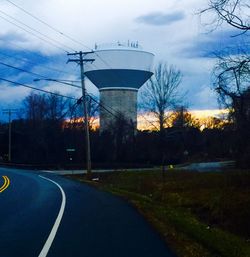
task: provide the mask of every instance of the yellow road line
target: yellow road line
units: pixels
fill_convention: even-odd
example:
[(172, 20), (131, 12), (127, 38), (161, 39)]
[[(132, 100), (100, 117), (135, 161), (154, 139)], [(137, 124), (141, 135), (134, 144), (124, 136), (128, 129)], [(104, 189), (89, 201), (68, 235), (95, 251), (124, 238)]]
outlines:
[(0, 187), (0, 193), (1, 193), (6, 189), (9, 187), (10, 183), (10, 181), (8, 177), (6, 176), (2, 176), (4, 180), (4, 184)]

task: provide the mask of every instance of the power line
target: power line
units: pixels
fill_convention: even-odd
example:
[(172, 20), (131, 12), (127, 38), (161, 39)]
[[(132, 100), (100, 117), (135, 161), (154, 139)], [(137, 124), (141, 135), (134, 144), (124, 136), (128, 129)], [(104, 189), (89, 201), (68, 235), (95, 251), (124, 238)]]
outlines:
[(17, 82), (2, 78), (0, 78), (0, 80), (16, 85), (28, 88), (39, 91), (45, 93), (57, 96), (66, 98), (70, 99), (77, 100), (77, 98), (72, 97), (59, 94), (60, 93), (51, 92), (46, 90), (40, 89), (30, 86), (27, 85), (22, 83)]
[[(80, 88), (82, 87), (75, 85), (71, 83), (64, 82), (56, 79), (50, 79), (47, 77), (43, 75), (36, 73), (20, 68), (4, 63), (0, 61), (0, 65), (4, 65), (4, 66), (12, 68), (26, 73), (30, 74), (34, 76), (37, 76), (44, 79), (44, 80), (51, 81), (62, 84), (65, 84), (73, 87)], [(35, 81), (39, 81), (39, 79), (35, 79), (37, 80), (33, 80)]]
[(12, 68), (18, 70), (22, 72), (28, 73), (34, 76), (42, 77), (43, 78), (48, 78), (45, 76), (41, 75), (37, 73), (32, 72), (24, 69), (13, 66), (0, 61), (0, 65), (1, 65)]
[[(36, 62), (35, 62), (28, 60), (25, 58), (14, 56), (4, 53), (0, 52), (0, 55), (14, 59), (23, 61), (24, 62), (36, 65), (48, 70), (53, 71), (60, 73), (63, 73), (72, 75), (72, 73), (57, 69), (43, 65), (36, 64), (38, 63)], [(27, 51), (27, 50), (11, 42), (10, 44), (12, 44), (16, 46), (18, 48), (22, 50)], [(37, 53), (35, 54), (45, 60), (47, 60), (44, 56), (40, 55)]]
[[(70, 86), (72, 87), (81, 89), (83, 87), (73, 84), (74, 83), (65, 82), (61, 80), (55, 79), (51, 79), (47, 78), (49, 79), (41, 79), (41, 80), (56, 82), (57, 83), (58, 83)], [(32, 81), (38, 82), (36, 81), (40, 81), (40, 80), (40, 79), (35, 79)]]
[(120, 117), (116, 115), (106, 108), (105, 106), (95, 99), (89, 94), (87, 94), (92, 100), (105, 110), (110, 114), (115, 117), (118, 118)]
[(63, 114), (59, 117), (59, 121), (60, 120), (65, 117), (68, 112), (70, 112), (70, 116), (72, 114), (77, 105), (77, 102), (75, 103)]
[[(74, 49), (65, 45), (57, 40), (54, 39), (35, 29), (19, 20), (8, 14), (1, 10), (0, 9), (0, 13), (1, 13), (15, 21), (31, 30), (38, 34), (39, 34), (44, 37), (53, 42), (54, 42), (60, 46), (68, 48), (73, 51), (74, 51)], [(0, 17), (3, 18), (1, 15)]]
[[(13, 56), (9, 55), (5, 53), (0, 53), (2, 55), (19, 60), (21, 60), (32, 64), (36, 64), (37, 66), (37, 62), (33, 62), (28, 60), (25, 58)], [(8, 44), (15, 46), (13, 47), (20, 49), (22, 51), (23, 51), (27, 52), (27, 49), (17, 44), (12, 41), (8, 41), (7, 45)], [(72, 73), (57, 69), (50, 67), (49, 67), (38, 65), (46, 69), (51, 70), (58, 72), (67, 74), (71, 74), (72, 76)], [(40, 54), (36, 52), (34, 53), (29, 50), (28, 49), (28, 53), (32, 53), (35, 57), (38, 57), (44, 60), (48, 61), (48, 58), (43, 55)], [(0, 40), (4, 42), (2, 43), (5, 43), (2, 39), (0, 36)], [(12, 49), (11, 47), (10, 49)]]
[(159, 128), (156, 127), (154, 123), (149, 120), (142, 114), (140, 114), (140, 115), (144, 120), (150, 124), (158, 131), (159, 131)]
[[(94, 51), (93, 50), (93, 49), (79, 41), (70, 36), (65, 33), (64, 33), (53, 26), (52, 26), (46, 22), (39, 18), (23, 8), (13, 2), (14, 1), (7, 0), (6, 1), (13, 5), (17, 8), (19, 9), (36, 20), (45, 25), (54, 31), (60, 34), (60, 35), (65, 37), (69, 39), (73, 42), (78, 44), (79, 45), (83, 46), (89, 50), (93, 51), (96, 56), (108, 67), (112, 69), (112, 68), (108, 63), (108, 62), (103, 59), (99, 54)], [(114, 74), (117, 76), (117, 75), (115, 72)]]
[(6, 18), (0, 15), (0, 19), (1, 18), (6, 21), (15, 26), (28, 33), (34, 36), (47, 43), (67, 53), (68, 53), (68, 51), (61, 47), (43, 38), (28, 30), (19, 25), (14, 22), (13, 22)]
[[(16, 82), (2, 78), (0, 78), (0, 80), (2, 80), (13, 84), (18, 85), (35, 90), (52, 95), (58, 96), (60, 97), (67, 98), (73, 100), (77, 100), (75, 104), (69, 108), (70, 109), (66, 111), (59, 119), (63, 118), (69, 111), (72, 112), (74, 108), (78, 105), (78, 101), (79, 99), (72, 97), (67, 96), (56, 93), (41, 89), (36, 88), (26, 85), (22, 83)], [(12, 109), (12, 112), (16, 110), (17, 109)], [(5, 111), (6, 113), (6, 110), (2, 110)]]
[[(88, 94), (90, 93), (86, 94), (95, 102), (107, 112), (113, 116), (118, 119), (120, 119), (119, 112), (115, 110), (109, 106), (106, 105), (105, 107), (102, 103), (101, 105), (101, 102), (96, 100), (92, 95), (93, 94)], [(113, 111), (115, 112), (112, 112)], [(118, 114), (115, 114), (116, 113)]]
[(30, 12), (21, 7), (13, 2), (14, 1), (6, 0), (8, 2), (25, 13), (30, 16), (34, 19), (38, 21), (48, 27), (55, 32), (59, 33), (60, 35), (65, 37), (71, 40), (71, 41), (83, 46), (87, 48), (87, 49), (91, 49), (89, 47), (80, 42), (81, 41), (76, 40), (70, 36), (62, 32), (58, 29), (53, 26), (52, 26), (46, 22), (34, 15)]
[[(8, 2), (25, 13), (30, 16), (34, 19), (45, 25), (51, 29), (52, 30), (69, 39), (73, 42), (78, 44), (79, 45), (83, 46), (88, 49), (92, 51), (104, 64), (112, 70), (112, 68), (110, 64), (102, 58), (99, 54), (94, 51), (88, 46), (70, 36), (64, 33), (53, 26), (52, 26), (46, 22), (34, 15), (30, 12), (26, 10), (22, 7), (21, 7), (13, 2), (14, 1), (6, 0)], [(119, 77), (114, 71), (113, 73), (117, 78), (121, 79), (120, 75)], [(94, 66), (96, 67), (95, 64)]]

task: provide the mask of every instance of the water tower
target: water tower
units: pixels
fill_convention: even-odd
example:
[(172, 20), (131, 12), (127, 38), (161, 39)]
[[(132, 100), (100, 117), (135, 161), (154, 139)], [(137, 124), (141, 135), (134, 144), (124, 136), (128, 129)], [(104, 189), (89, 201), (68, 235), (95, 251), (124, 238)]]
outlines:
[(85, 67), (85, 74), (94, 85), (99, 89), (100, 95), (100, 131), (102, 132), (110, 129), (111, 125), (115, 122), (118, 116), (125, 118), (135, 129), (137, 125), (137, 93), (139, 89), (152, 75), (152, 66), (154, 55), (149, 52), (143, 51), (141, 47), (136, 43), (132, 43), (122, 44), (118, 42), (117, 44), (96, 45), (94, 53), (88, 53), (85, 58), (96, 59), (92, 64), (88, 63)]

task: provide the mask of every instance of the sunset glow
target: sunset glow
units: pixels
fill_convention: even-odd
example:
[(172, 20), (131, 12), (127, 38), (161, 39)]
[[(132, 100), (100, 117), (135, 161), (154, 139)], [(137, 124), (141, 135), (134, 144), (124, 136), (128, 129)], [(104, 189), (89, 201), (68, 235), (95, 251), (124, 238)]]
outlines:
[[(221, 120), (221, 125), (228, 121), (227, 120), (226, 118), (228, 113), (228, 109), (210, 109), (212, 110), (206, 109), (208, 110), (191, 110), (187, 112), (191, 114), (191, 116), (195, 123), (198, 128), (202, 130), (206, 128), (212, 128), (215, 126), (214, 123), (214, 118)], [(140, 113), (137, 117), (137, 129), (140, 130), (158, 130), (157, 118), (156, 118), (154, 114), (150, 113)], [(92, 130), (95, 130), (99, 128), (99, 117), (95, 117), (97, 118), (91, 118), (90, 121), (90, 126)], [(69, 120), (71, 119), (66, 120), (66, 124), (81, 123), (83, 122), (83, 118), (76, 118), (72, 120)], [(167, 122), (167, 127), (169, 126), (170, 127), (172, 123), (170, 118)], [(171, 113), (169, 111), (168, 116), (170, 117)]]
[[(214, 123), (214, 118), (222, 120), (221, 121), (221, 125), (225, 123), (226, 121), (226, 117), (228, 113), (228, 110), (224, 109), (210, 109), (212, 110), (206, 109), (208, 110), (191, 110), (187, 112), (189, 112), (197, 127), (202, 130), (206, 128), (211, 128), (215, 126)], [(138, 130), (158, 130), (157, 118), (156, 118), (154, 114), (150, 113), (146, 113), (144, 114), (139, 114), (138, 117), (138, 124), (137, 126)], [(170, 120), (166, 122), (168, 123), (167, 126), (171, 126), (171, 117)], [(171, 116), (171, 113), (168, 113), (169, 117)]]

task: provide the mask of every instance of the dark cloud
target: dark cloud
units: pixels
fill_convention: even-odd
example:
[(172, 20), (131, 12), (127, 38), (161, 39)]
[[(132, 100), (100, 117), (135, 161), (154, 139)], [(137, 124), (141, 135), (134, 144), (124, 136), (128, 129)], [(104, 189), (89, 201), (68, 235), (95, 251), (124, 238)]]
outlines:
[(222, 56), (242, 54), (250, 54), (250, 47), (249, 36), (245, 34), (240, 35), (235, 37), (231, 35), (235, 35), (235, 31), (222, 31), (220, 32), (216, 32), (205, 34), (197, 39), (197, 38), (193, 40), (189, 46), (184, 48), (180, 50), (180, 53), (188, 57), (203, 57), (214, 58), (218, 54)]
[[(18, 50), (6, 47), (0, 46), (0, 78), (4, 78), (19, 82), (28, 85), (33, 84), (34, 87), (42, 88), (49, 83), (45, 81), (34, 83), (34, 79), (43, 77), (52, 78), (56, 78), (65, 76), (65, 74), (62, 74), (62, 70), (65, 69), (66, 61), (66, 56), (62, 55), (55, 55), (51, 56), (43, 55), (38, 52), (30, 50)], [(0, 92), (3, 84), (8, 86), (10, 91), (13, 86), (14, 85), (0, 81)], [(4, 98), (6, 103), (7, 101), (15, 103), (11, 99), (11, 96), (8, 101), (8, 95)], [(69, 74), (74, 74), (72, 71), (73, 69), (69, 67)], [(3, 98), (3, 96), (0, 96), (0, 103)], [(8, 37), (11, 39), (14, 37), (10, 36)], [(63, 64), (63, 68), (59, 67)], [(7, 88), (5, 92), (8, 92)], [(1, 113), (0, 115), (0, 121), (1, 119)]]
[(185, 18), (185, 16), (184, 12), (178, 11), (173, 13), (168, 13), (156, 12), (150, 13), (146, 15), (140, 16), (135, 19), (137, 23), (142, 23), (150, 25), (158, 26), (169, 25)]

